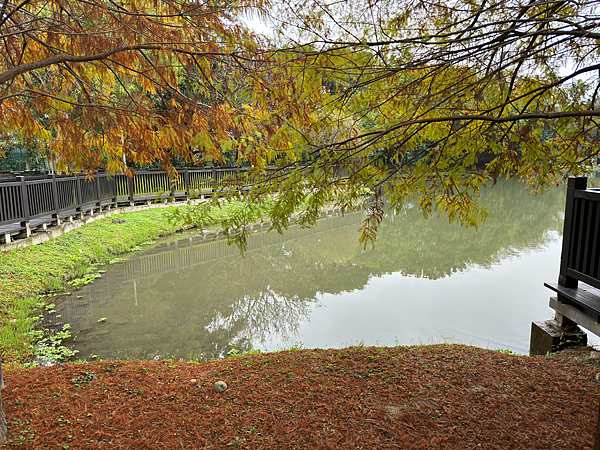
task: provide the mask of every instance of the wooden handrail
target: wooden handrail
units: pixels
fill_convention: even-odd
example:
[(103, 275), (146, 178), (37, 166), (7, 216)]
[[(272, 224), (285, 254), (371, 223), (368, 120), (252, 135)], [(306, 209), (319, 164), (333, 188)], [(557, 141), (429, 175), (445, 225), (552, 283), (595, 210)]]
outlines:
[[(158, 170), (138, 170), (133, 177), (127, 177), (124, 187), (127, 194), (120, 197), (118, 184), (123, 183), (125, 175), (121, 174), (111, 175), (104, 173), (97, 173), (91, 179), (82, 174), (68, 175), (44, 175), (29, 177), (19, 175), (13, 180), (0, 182), (0, 238), (4, 237), (5, 242), (10, 242), (11, 236), (17, 233), (29, 237), (32, 228), (49, 224), (58, 224), (66, 218), (84, 214), (98, 209), (123, 203), (133, 204), (139, 201), (150, 201), (161, 196), (171, 198), (188, 199), (194, 190), (190, 177), (195, 173), (203, 174), (213, 183), (223, 178), (223, 173), (237, 174), (249, 168), (233, 168), (190, 168), (176, 169), (180, 176), (182, 190), (177, 189), (176, 185), (166, 172)], [(212, 189), (204, 187), (200, 192), (207, 193)], [(104, 199), (102, 186), (106, 186), (106, 194)]]

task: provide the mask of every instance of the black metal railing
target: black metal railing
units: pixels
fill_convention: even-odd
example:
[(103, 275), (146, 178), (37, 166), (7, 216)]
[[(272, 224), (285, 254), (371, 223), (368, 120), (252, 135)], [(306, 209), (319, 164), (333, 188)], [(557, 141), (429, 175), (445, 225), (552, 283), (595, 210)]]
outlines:
[(0, 181), (0, 239), (10, 243), (11, 236), (17, 234), (29, 236), (32, 230), (39, 227), (45, 228), (48, 224), (57, 224), (68, 218), (93, 212), (106, 207), (152, 201), (158, 199), (188, 199), (192, 193), (196, 195), (206, 195), (211, 193), (215, 183), (229, 176), (235, 176), (248, 168), (216, 168), (206, 169), (186, 168), (177, 170), (179, 177), (157, 170), (138, 170), (133, 178), (122, 174), (111, 175), (104, 173), (98, 173), (93, 176), (77, 175), (36, 175), (32, 177), (17, 175), (12, 179), (4, 176)]

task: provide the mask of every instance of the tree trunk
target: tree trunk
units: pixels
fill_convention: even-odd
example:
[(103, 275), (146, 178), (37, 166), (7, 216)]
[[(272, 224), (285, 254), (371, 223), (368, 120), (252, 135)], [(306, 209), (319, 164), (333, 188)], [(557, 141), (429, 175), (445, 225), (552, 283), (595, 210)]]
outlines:
[(1, 394), (0, 395), (0, 444), (6, 442), (7, 438), (7, 425), (5, 413), (2, 403)]
[(6, 442), (7, 438), (7, 425), (5, 413), (2, 403), (1, 392), (4, 387), (2, 371), (2, 365), (0, 360), (0, 444)]
[(600, 450), (600, 408), (599, 410), (596, 431), (595, 439), (595, 443), (593, 449), (594, 450)]

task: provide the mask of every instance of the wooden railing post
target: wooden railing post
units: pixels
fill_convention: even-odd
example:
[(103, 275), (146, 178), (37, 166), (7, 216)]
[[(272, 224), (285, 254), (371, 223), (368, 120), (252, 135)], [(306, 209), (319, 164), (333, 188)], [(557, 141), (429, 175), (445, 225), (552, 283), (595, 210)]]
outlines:
[(96, 179), (96, 186), (98, 201), (98, 205), (99, 209), (101, 209), (102, 201), (100, 183), (100, 174), (98, 173), (97, 172), (95, 177)]
[(82, 193), (80, 181), (80, 176), (81, 175), (77, 174), (75, 175), (76, 179), (76, 190), (77, 202), (76, 211), (79, 216), (80, 219), (84, 218), (83, 217), (83, 211), (82, 207), (83, 203)]
[(118, 201), (117, 203), (118, 197), (117, 177), (117, 175), (113, 175), (112, 178), (112, 183), (113, 195), (112, 204), (113, 202), (115, 207), (118, 206)]
[(29, 237), (31, 235), (30, 222), (30, 212), (29, 205), (27, 188), (24, 176), (16, 176), (17, 180), (21, 182), (21, 190), (20, 188), (21, 196), (21, 202), (23, 215), (23, 219), (20, 224), (21, 227), (25, 228), (26, 237)]
[(170, 195), (173, 202), (175, 199), (175, 188), (177, 180), (175, 177), (171, 177), (170, 184)]
[(211, 196), (214, 195), (217, 181), (217, 169), (214, 167), (212, 167), (212, 174), (211, 172), (213, 183), (211, 187), (211, 192), (212, 192)]
[(130, 177), (126, 175), (127, 176), (129, 193), (129, 200), (130, 206), (134, 206), (134, 197), (135, 189), (133, 177)]
[(56, 179), (56, 175), (52, 174), (47, 176), (52, 180), (52, 191), (54, 207), (55, 210), (51, 218), (56, 219), (57, 225), (61, 225), (60, 215), (59, 211), (60, 207), (58, 196), (58, 191)]
[(186, 199), (189, 199), (190, 195), (190, 181), (189, 170), (188, 168), (184, 168), (183, 170), (184, 184), (185, 195)]

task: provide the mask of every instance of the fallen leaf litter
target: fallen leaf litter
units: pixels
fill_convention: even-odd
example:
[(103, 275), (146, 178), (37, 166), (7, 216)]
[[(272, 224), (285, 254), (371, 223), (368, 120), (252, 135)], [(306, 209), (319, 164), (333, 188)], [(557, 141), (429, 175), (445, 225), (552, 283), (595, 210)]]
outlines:
[[(6, 388), (2, 393), (9, 426), (9, 440), (2, 448), (125, 448), (172, 449), (176, 448), (329, 449), (588, 449), (592, 447), (598, 409), (598, 383), (594, 377), (599, 370), (595, 362), (583, 362), (570, 358), (522, 357), (459, 344), (392, 348), (358, 347), (344, 349), (287, 351), (204, 363), (112, 361), (10, 370), (5, 373)], [(218, 380), (227, 384), (227, 390), (217, 393), (212, 389)]]

